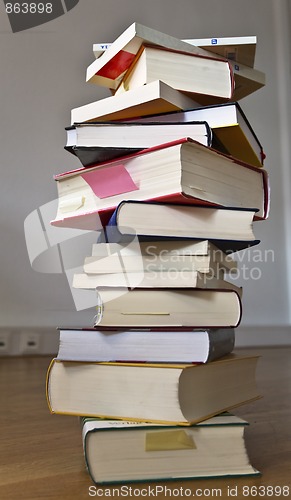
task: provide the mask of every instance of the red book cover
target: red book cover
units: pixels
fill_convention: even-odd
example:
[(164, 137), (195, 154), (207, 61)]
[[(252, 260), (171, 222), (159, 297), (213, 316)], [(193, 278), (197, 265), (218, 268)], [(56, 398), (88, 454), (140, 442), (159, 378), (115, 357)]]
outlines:
[[(68, 213), (63, 219), (57, 218), (52, 222), (53, 225), (67, 227), (74, 227), (82, 229), (97, 230), (96, 224), (100, 226), (99, 217), (102, 224), (106, 224), (110, 218), (119, 202), (110, 204), (110, 198), (117, 194), (124, 194), (123, 199), (137, 199), (134, 195), (135, 191), (139, 189), (134, 183), (124, 166), (128, 161), (145, 156), (153, 152), (172, 147), (186, 143), (192, 143), (202, 150), (208, 150), (220, 157), (230, 160), (235, 164), (251, 170), (255, 171), (262, 176), (263, 182), (264, 209), (262, 215), (256, 215), (255, 219), (259, 220), (268, 218), (269, 208), (269, 184), (267, 171), (262, 168), (257, 168), (232, 157), (196, 142), (190, 138), (181, 138), (181, 139), (142, 150), (142, 151), (113, 160), (104, 163), (100, 163), (91, 167), (83, 167), (55, 175), (55, 180), (59, 182), (75, 176), (81, 176), (89, 184), (91, 188), (99, 198), (108, 198), (108, 203), (106, 207), (84, 213), (71, 215)], [(174, 203), (190, 205), (223, 206), (209, 201), (187, 195), (181, 191), (168, 194), (143, 199), (139, 198), (139, 200), (146, 201), (154, 201), (164, 203)], [(257, 207), (247, 207), (250, 208), (259, 208)]]

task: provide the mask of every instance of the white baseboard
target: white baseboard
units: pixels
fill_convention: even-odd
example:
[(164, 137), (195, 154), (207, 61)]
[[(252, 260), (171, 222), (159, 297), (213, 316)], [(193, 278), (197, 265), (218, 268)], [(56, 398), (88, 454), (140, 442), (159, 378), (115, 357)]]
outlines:
[(50, 355), (54, 356), (58, 353), (59, 339), (59, 332), (54, 328), (34, 328), (27, 327), (25, 328), (0, 328), (0, 356), (44, 355)]

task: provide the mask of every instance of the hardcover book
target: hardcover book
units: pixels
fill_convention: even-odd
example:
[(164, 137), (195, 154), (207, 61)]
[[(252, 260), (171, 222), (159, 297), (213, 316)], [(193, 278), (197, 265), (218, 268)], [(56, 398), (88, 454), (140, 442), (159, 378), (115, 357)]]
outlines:
[(189, 327), (193, 328), (210, 327), (235, 327), (239, 325), (242, 313), (241, 297), (237, 290), (228, 287), (224, 289), (200, 289), (192, 288), (147, 289), (135, 288), (131, 290), (114, 288), (96, 289), (97, 299), (96, 313), (94, 326), (101, 328), (105, 327), (142, 328), (182, 328)]
[(121, 242), (124, 237), (137, 236), (140, 241), (149, 241), (163, 238), (167, 241), (173, 239), (177, 240), (188, 238), (192, 241), (204, 239), (210, 240), (220, 250), (228, 254), (257, 244), (253, 230), (253, 222), (256, 210), (247, 210), (204, 207), (200, 206), (128, 201), (124, 201), (119, 204), (106, 227), (105, 233), (109, 241)]
[(211, 146), (212, 142), (212, 133), (207, 121), (194, 122), (168, 122), (165, 124), (161, 123), (109, 122), (83, 122), (67, 128), (67, 141), (65, 149), (77, 156), (85, 167), (134, 153), (150, 147), (180, 139), (182, 137), (189, 137), (206, 146)]
[[(115, 92), (126, 91), (149, 83), (157, 78), (172, 86), (176, 89), (189, 94), (198, 102), (203, 105), (216, 104), (228, 100), (237, 101), (249, 95), (263, 87), (265, 84), (265, 74), (255, 69), (230, 60), (225, 60), (224, 74), (221, 67), (218, 67), (219, 60), (212, 60), (212, 65), (210, 59), (199, 56), (195, 56), (188, 54), (184, 54), (155, 47), (143, 45), (125, 74)], [(210, 80), (214, 79), (213, 83), (209, 83), (206, 76), (208, 72)], [(189, 58), (195, 58), (196, 64), (191, 64)], [(178, 76), (175, 74), (175, 70), (179, 65)]]
[(161, 330), (145, 329), (98, 329), (89, 328), (79, 329), (61, 328), (58, 354), (57, 359), (64, 361), (89, 361), (99, 362), (106, 361), (176, 363), (208, 363), (220, 358), (233, 351), (234, 345), (234, 328), (208, 329), (193, 329)]
[(255, 376), (258, 357), (247, 357), (231, 354), (213, 362), (204, 364), (168, 364), (69, 362), (53, 360), (48, 370), (47, 381), (47, 395), (49, 408), (52, 413), (80, 416), (87, 416), (148, 422), (167, 423), (187, 425), (199, 422), (232, 408), (254, 401), (260, 397), (256, 385)]
[[(198, 107), (184, 111), (171, 112), (162, 114), (139, 118), (137, 123), (170, 123), (174, 121), (178, 123), (182, 123), (194, 120), (205, 120), (209, 125), (212, 131), (213, 137), (213, 147), (232, 156), (245, 162), (259, 167), (263, 166), (265, 155), (263, 147), (250, 123), (238, 102), (231, 102), (217, 105)], [(136, 122), (136, 118), (130, 121)]]
[(251, 465), (245, 445), (244, 433), (247, 422), (238, 417), (226, 413), (189, 427), (151, 424), (125, 421), (94, 419), (86, 418), (82, 419), (82, 433), (85, 462), (89, 473), (94, 483), (118, 483), (140, 481), (161, 481), (165, 480), (258, 475), (258, 471)]
[(142, 45), (131, 66), (123, 78), (115, 94), (137, 88), (152, 82), (158, 79), (175, 89), (185, 93), (199, 102), (201, 98), (206, 99), (210, 98), (211, 102), (228, 100), (233, 98), (235, 86), (232, 67), (227, 60), (210, 58), (146, 45)]
[(112, 214), (117, 205), (125, 199), (141, 201), (155, 201), (187, 204), (221, 206), (235, 208), (257, 208), (256, 218), (266, 218), (268, 214), (269, 192), (267, 172), (263, 169), (259, 169), (186, 138), (178, 141), (147, 149), (139, 153), (92, 167), (78, 169), (55, 176), (58, 192), (58, 213), (52, 224), (67, 227), (75, 227), (81, 229), (97, 229), (100, 217)]

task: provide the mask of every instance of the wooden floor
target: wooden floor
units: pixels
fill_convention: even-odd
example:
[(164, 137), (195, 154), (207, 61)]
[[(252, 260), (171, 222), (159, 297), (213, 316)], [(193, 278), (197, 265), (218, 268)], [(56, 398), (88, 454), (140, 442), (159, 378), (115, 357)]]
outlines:
[(49, 361), (47, 357), (29, 358), (0, 358), (0, 401), (1, 405), (0, 424), (0, 499), (68, 499), (109, 498), (144, 496), (160, 498), (182, 498), (188, 496), (203, 498), (265, 498), (291, 498), (291, 348), (258, 349), (246, 352), (262, 354), (257, 375), (258, 385), (263, 399), (237, 409), (235, 413), (248, 420), (251, 424), (246, 430), (246, 442), (252, 465), (262, 472), (261, 477), (199, 480), (130, 485), (133, 490), (117, 488), (114, 495), (111, 488), (96, 489), (92, 488), (89, 496), (89, 487), (93, 485), (84, 467), (81, 443), (81, 434), (77, 418), (73, 417), (50, 415), (45, 398), (45, 376)]

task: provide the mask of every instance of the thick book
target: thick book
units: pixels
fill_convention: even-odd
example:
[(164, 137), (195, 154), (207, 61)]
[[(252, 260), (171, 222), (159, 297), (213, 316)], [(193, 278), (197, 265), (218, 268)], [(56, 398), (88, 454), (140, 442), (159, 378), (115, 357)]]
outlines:
[(156, 46), (162, 47), (173, 50), (177, 50), (192, 54), (197, 54), (205, 56), (213, 60), (215, 59), (215, 54), (191, 44), (161, 32), (142, 25), (135, 22), (126, 29), (108, 48), (100, 57), (92, 62), (87, 69), (86, 76), (86, 81), (113, 89), (117, 88), (121, 79), (128, 69), (134, 59), (142, 44), (146, 42)]
[(88, 168), (82, 168), (56, 175), (58, 194), (58, 210), (53, 225), (83, 229), (97, 229), (101, 218), (112, 214), (118, 204), (125, 199), (141, 201), (157, 201), (161, 202), (219, 206), (238, 208), (257, 208), (256, 218), (264, 219), (268, 216), (269, 198), (268, 175), (264, 169), (259, 169), (196, 142), (187, 137), (178, 141), (143, 150), (142, 152)]
[(138, 481), (162, 481), (166, 480), (229, 477), (256, 475), (261, 474), (251, 464), (246, 447), (244, 432), (248, 423), (244, 420), (227, 412), (209, 419), (201, 423), (187, 427), (161, 424), (150, 424), (134, 422), (86, 418), (81, 419), (82, 436), (85, 464), (92, 480), (97, 484), (133, 482)]
[(142, 116), (173, 111), (189, 109), (199, 105), (195, 101), (195, 100), (172, 88), (159, 80), (143, 87), (117, 95), (113, 95), (84, 105), (71, 110), (71, 124), (78, 122), (104, 120), (122, 120)]
[(218, 329), (178, 330), (126, 329), (109, 330), (60, 328), (60, 335), (57, 359), (65, 361), (90, 361), (101, 362), (106, 361), (176, 363), (207, 363), (231, 353), (234, 347), (235, 334), (233, 328)]
[(93, 325), (98, 328), (108, 327), (137, 328), (169, 328), (238, 327), (242, 314), (242, 306), (240, 294), (236, 288), (215, 289), (177, 288), (145, 289), (139, 288), (129, 289), (112, 287), (96, 290), (96, 313)]
[[(222, 57), (239, 62), (247, 66), (252, 67), (254, 66), (256, 50), (257, 36), (222, 37), (213, 36), (209, 38), (199, 38), (183, 39), (182, 41), (195, 46), (206, 50)], [(93, 43), (93, 52), (97, 60), (113, 43)]]
[(48, 369), (47, 378), (47, 400), (51, 413), (80, 416), (87, 416), (148, 422), (169, 423), (185, 425), (202, 421), (215, 415), (241, 405), (254, 401), (260, 397), (256, 385), (256, 369), (258, 356), (247, 357), (231, 354), (213, 362), (204, 364), (158, 364), (136, 363), (106, 363), (62, 361), (53, 359)]
[(131, 66), (123, 78), (115, 94), (135, 89), (152, 82), (156, 80), (160, 80), (177, 90), (185, 93), (199, 102), (202, 96), (203, 100), (210, 98), (212, 102), (217, 102), (233, 99), (235, 86), (232, 67), (227, 60), (221, 59), (213, 59), (197, 55), (160, 48), (148, 45), (142, 45)]
[(109, 241), (121, 241), (124, 237), (137, 236), (140, 241), (154, 240), (158, 238), (173, 239), (187, 239), (210, 240), (214, 245), (227, 254), (255, 245), (260, 242), (254, 238), (253, 221), (257, 210), (245, 209), (236, 209), (214, 208), (203, 206), (199, 206), (129, 201), (123, 201), (117, 207), (106, 227), (106, 234)]
[(171, 112), (147, 117), (141, 117), (137, 120), (133, 119), (133, 123), (141, 123), (154, 122), (162, 124), (170, 123), (174, 121), (177, 123), (183, 123), (195, 120), (207, 122), (211, 128), (213, 136), (212, 142), (215, 149), (220, 149), (224, 152), (247, 163), (260, 167), (264, 164), (265, 155), (263, 147), (254, 130), (238, 102), (231, 102), (210, 106), (198, 107), (184, 111)]
[[(174, 88), (192, 96), (198, 102), (203, 105), (217, 104), (227, 100), (238, 101), (265, 86), (265, 74), (258, 70), (230, 60), (225, 60), (225, 65), (224, 72), (218, 66), (219, 60), (212, 60), (212, 64), (210, 64), (210, 59), (195, 55), (184, 54), (155, 47), (143, 45), (126, 73), (121, 81), (119, 86), (115, 92), (116, 94), (145, 85), (157, 79), (163, 81)], [(195, 58), (196, 64), (194, 65), (189, 61)], [(177, 67), (179, 68), (177, 74), (175, 70)], [(198, 67), (198, 61), (200, 61), (199, 70)], [(207, 72), (211, 83), (207, 78)], [(226, 69), (228, 67), (228, 77)], [(201, 61), (205, 61), (203, 65)]]
[(108, 122), (83, 122), (66, 128), (67, 134), (67, 141), (65, 149), (78, 157), (81, 162), (85, 167), (104, 162), (116, 158), (134, 153), (150, 147), (180, 139), (182, 137), (189, 137), (198, 142), (207, 146), (211, 146), (212, 142), (212, 133), (207, 121), (183, 122), (173, 122), (162, 123)]

